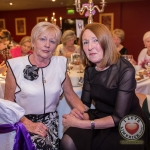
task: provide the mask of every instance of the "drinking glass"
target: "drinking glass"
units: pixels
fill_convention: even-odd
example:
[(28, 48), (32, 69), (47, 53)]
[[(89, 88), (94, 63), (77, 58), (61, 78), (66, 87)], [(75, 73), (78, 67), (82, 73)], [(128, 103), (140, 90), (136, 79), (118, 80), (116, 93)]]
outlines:
[(145, 64), (145, 68), (146, 68), (148, 73), (150, 73), (150, 62), (148, 62)]
[(122, 55), (122, 57), (123, 57), (127, 60), (132, 64), (133, 60), (133, 55)]
[(71, 62), (68, 62), (67, 65), (67, 69), (70, 74), (71, 69), (72, 71), (73, 65)]

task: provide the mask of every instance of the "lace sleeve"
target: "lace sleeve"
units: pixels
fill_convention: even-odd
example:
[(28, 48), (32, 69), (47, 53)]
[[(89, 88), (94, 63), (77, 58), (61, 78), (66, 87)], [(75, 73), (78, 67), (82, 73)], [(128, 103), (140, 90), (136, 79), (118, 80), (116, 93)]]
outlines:
[(115, 110), (112, 116), (114, 120), (114, 122), (116, 126), (118, 125), (120, 120), (130, 112), (133, 102), (133, 101), (135, 97), (135, 91), (136, 85), (135, 76), (135, 72), (134, 68), (126, 68), (120, 75), (120, 76), (119, 80), (120, 79), (118, 87), (118, 91), (117, 95), (116, 100)]

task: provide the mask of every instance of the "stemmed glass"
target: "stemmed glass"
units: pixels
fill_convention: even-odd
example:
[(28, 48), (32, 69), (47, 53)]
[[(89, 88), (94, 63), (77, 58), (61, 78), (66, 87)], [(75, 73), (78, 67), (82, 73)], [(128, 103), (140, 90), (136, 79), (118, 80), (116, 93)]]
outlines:
[(150, 73), (150, 62), (148, 62), (145, 64), (145, 68), (146, 68), (148, 73)]
[(73, 67), (73, 64), (70, 62), (68, 62), (67, 65), (67, 69), (69, 73), (70, 73)]
[(128, 60), (132, 65), (134, 61), (133, 60), (133, 55), (122, 55), (122, 57), (123, 57), (127, 60)]

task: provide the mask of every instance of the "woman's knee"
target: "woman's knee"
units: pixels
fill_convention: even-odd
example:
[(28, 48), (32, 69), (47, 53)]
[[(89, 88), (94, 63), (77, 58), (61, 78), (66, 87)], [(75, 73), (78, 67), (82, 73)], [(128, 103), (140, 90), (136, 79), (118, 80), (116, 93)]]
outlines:
[(60, 146), (60, 150), (77, 150), (77, 149), (72, 139), (69, 135), (65, 134), (64, 135), (62, 139), (61, 138)]

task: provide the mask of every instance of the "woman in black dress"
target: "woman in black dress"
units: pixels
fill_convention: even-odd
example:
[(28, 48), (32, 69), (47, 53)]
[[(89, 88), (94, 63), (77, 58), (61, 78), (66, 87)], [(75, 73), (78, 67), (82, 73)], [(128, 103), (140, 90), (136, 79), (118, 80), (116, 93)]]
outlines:
[[(77, 107), (72, 110), (70, 114), (65, 114), (63, 117), (63, 124), (67, 129), (61, 141), (61, 150), (121, 150), (119, 149), (126, 150), (146, 150), (150, 149), (149, 145), (150, 135), (149, 125), (149, 121), (146, 115), (142, 110), (139, 104), (139, 101), (135, 93), (136, 84), (135, 75), (135, 70), (130, 62), (121, 57), (116, 48), (114, 44), (112, 36), (110, 32), (107, 27), (102, 24), (98, 23), (87, 24), (81, 34), (80, 43), (81, 43), (82, 55), (87, 65), (88, 65), (85, 70), (83, 90), (81, 99), (85, 107), (85, 112)], [(90, 109), (91, 104), (93, 99), (95, 103), (95, 109)]]
[(113, 29), (112, 36), (113, 34), (113, 39), (117, 48), (117, 49), (121, 55), (127, 55), (128, 53), (127, 49), (121, 44), (123, 41), (125, 37), (125, 34), (123, 30), (121, 29), (115, 29), (114, 31)]

